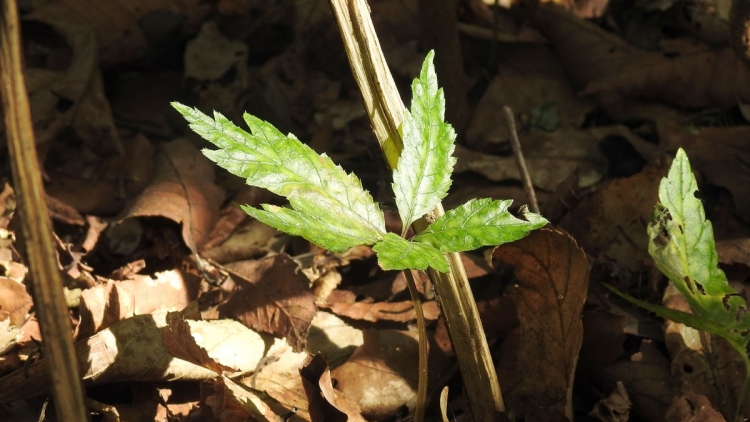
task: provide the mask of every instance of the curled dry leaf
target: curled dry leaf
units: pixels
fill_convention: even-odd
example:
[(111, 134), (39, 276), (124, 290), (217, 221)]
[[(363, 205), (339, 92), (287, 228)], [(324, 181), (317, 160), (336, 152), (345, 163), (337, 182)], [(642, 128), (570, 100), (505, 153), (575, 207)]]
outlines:
[(309, 355), (301, 365), (299, 370), (308, 400), (310, 417), (311, 422), (344, 422), (348, 421), (357, 422), (365, 422), (356, 405), (340, 392), (334, 389), (329, 368), (324, 357), (319, 354)]
[(0, 277), (0, 321), (8, 320), (11, 326), (19, 328), (24, 324), (28, 317), (28, 313), (33, 304), (32, 297), (27, 293), (25, 285), (18, 281), (5, 277)]
[(614, 34), (605, 31), (594, 23), (582, 19), (558, 6), (548, 3), (539, 6), (531, 17), (531, 25), (542, 33), (552, 44), (567, 72), (571, 77), (578, 88), (583, 88), (591, 82), (603, 78), (616, 75), (638, 55), (639, 51)]
[(598, 379), (592, 382), (604, 389), (612, 389), (618, 381), (622, 382), (627, 389), (631, 402), (645, 420), (662, 421), (673, 396), (670, 372), (670, 362), (662, 353), (652, 340), (643, 340), (638, 351), (630, 356), (626, 360), (618, 361), (603, 368), (596, 373)]
[[(85, 384), (91, 385), (115, 382), (144, 381), (196, 381), (215, 378), (216, 372), (172, 356), (163, 342), (162, 333), (166, 325), (166, 315), (139, 315), (120, 322), (75, 345)], [(252, 372), (262, 357), (266, 344), (259, 335), (236, 321), (223, 320), (219, 321), (190, 321), (191, 333), (198, 346), (204, 348), (213, 360), (242, 372)], [(47, 393), (49, 389), (49, 375), (46, 362), (41, 360), (0, 379), (0, 404)]]
[(359, 404), (363, 416), (370, 420), (381, 420), (392, 416), (396, 410), (404, 406), (413, 409), (416, 403), (418, 342), (416, 333), (392, 330), (366, 330), (364, 334), (364, 344), (357, 349), (347, 362), (332, 371), (332, 376), (337, 382), (337, 389)]
[(326, 312), (318, 312), (313, 322), (308, 336), (307, 351), (313, 354), (322, 354), (329, 363), (329, 368), (336, 368), (350, 357), (356, 348), (362, 345), (364, 341), (362, 331), (352, 327), (336, 316)]
[(518, 283), (510, 288), (510, 295), (515, 302), (520, 324), (519, 345), (516, 351), (518, 364), (514, 374), (501, 375), (501, 379), (512, 379), (511, 384), (504, 385), (504, 395), (514, 409), (521, 414), (540, 407), (551, 407), (565, 414), (569, 419), (573, 420), (572, 395), (573, 379), (579, 350), (583, 339), (581, 316), (588, 289), (589, 271), (586, 255), (570, 235), (554, 229), (542, 228), (515, 242), (497, 247), (492, 253), (492, 258), (504, 261), (514, 266)]
[(155, 173), (151, 184), (144, 189), (127, 212), (123, 219), (131, 217), (165, 217), (182, 225), (182, 236), (186, 245), (195, 253), (205, 243), (211, 230), (218, 219), (220, 206), (224, 198), (224, 191), (214, 183), (214, 166), (191, 143), (183, 138), (162, 145), (162, 150), (156, 155)]
[[(387, 302), (374, 302), (370, 300), (356, 301), (356, 296), (353, 292), (345, 290), (334, 290), (328, 297), (328, 301), (325, 307), (335, 314), (344, 317), (372, 322), (383, 321), (408, 322), (416, 320), (416, 316), (413, 301)], [(422, 304), (425, 319), (429, 321), (435, 321), (439, 316), (440, 312), (438, 307), (436, 301), (427, 301)]]
[(296, 352), (304, 349), (310, 324), (317, 311), (307, 277), (299, 271), (296, 263), (286, 253), (275, 256), (256, 261), (242, 261), (229, 264), (226, 268), (233, 276), (221, 286), (230, 295), (229, 299), (218, 307), (220, 316), (235, 318), (253, 329), (286, 338)]
[(294, 413), (263, 394), (258, 394), (254, 391), (243, 386), (226, 377), (220, 377), (214, 380), (206, 381), (201, 385), (201, 403), (203, 404), (201, 413), (204, 419), (220, 422), (230, 422), (250, 420), (257, 420), (271, 422), (282, 422), (303, 420), (299, 418), (290, 418)]
[(239, 190), (231, 199), (231, 203), (227, 205), (221, 210), (219, 220), (213, 228), (206, 243), (203, 246), (202, 255), (209, 249), (223, 245), (232, 235), (241, 223), (251, 218), (235, 204), (249, 205), (255, 207), (270, 200), (270, 192), (264, 189), (246, 185)]
[(189, 287), (179, 271), (172, 270), (158, 273), (153, 277), (145, 275), (135, 275), (132, 280), (118, 281), (108, 281), (82, 292), (80, 310), (80, 323), (77, 329), (76, 338), (81, 339), (86, 338), (110, 326), (115, 323), (135, 315), (141, 315), (155, 313), (164, 313), (183, 309), (196, 295), (197, 286)]
[[(64, 73), (45, 69), (29, 68), (26, 75), (29, 80), (30, 103), (38, 143), (47, 143), (53, 140), (65, 129), (70, 126), (74, 129), (78, 138), (99, 154), (123, 153), (123, 147), (115, 125), (110, 106), (104, 92), (104, 84), (99, 66), (98, 45), (96, 34), (92, 26), (72, 24), (62, 20), (52, 19), (46, 22), (51, 24), (57, 32), (63, 35), (73, 54), (70, 65)], [(67, 101), (68, 106), (61, 106)]]
[[(200, 253), (201, 257), (205, 259), (209, 259), (217, 263), (222, 264), (238, 261), (261, 258), (267, 254), (269, 250), (266, 246), (274, 237), (277, 233), (277, 230), (256, 220), (252, 220), (246, 227), (233, 233), (218, 246), (203, 249)], [(232, 204), (237, 211), (247, 216), (243, 211)]]
[(714, 409), (710, 401), (704, 396), (693, 393), (679, 396), (674, 398), (663, 420), (667, 422), (702, 421), (703, 422), (725, 422), (726, 420), (721, 413)]

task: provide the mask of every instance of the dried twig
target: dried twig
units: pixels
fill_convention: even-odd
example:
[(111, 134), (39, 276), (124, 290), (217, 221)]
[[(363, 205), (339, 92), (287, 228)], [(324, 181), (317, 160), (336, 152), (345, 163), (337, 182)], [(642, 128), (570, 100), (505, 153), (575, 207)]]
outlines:
[(0, 11), (0, 83), (13, 176), (19, 207), (17, 217), (20, 221), (33, 288), (34, 304), (44, 339), (43, 347), (45, 360), (49, 369), (58, 421), (88, 421), (79, 374), (77, 357), (73, 345), (69, 314), (63, 294), (63, 286), (53, 246), (53, 233), (42, 182), (41, 171), (35, 144), (27, 92), (22, 71), (23, 57), (21, 53), (20, 28), (16, 0), (5, 0)]
[(527, 168), (517, 133), (516, 129), (514, 116), (512, 111), (508, 106), (504, 106), (503, 109), (507, 122), (510, 134), (512, 148), (521, 176), (524, 189), (528, 197), (530, 210), (539, 215), (540, 211), (534, 188)]

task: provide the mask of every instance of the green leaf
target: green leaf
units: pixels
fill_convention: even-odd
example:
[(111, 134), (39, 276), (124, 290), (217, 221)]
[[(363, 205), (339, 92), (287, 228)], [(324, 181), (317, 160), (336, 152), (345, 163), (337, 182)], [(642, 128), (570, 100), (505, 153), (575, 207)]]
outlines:
[(264, 188), (289, 199), (293, 209), (264, 206), (264, 210), (244, 208), (246, 212), (278, 229), (301, 235), (312, 242), (335, 251), (362, 244), (373, 244), (381, 238), (385, 232), (384, 216), (356, 176), (347, 173), (324, 155), (319, 155), (292, 135), (285, 136), (270, 124), (247, 113), (243, 117), (253, 133), (246, 132), (217, 112), (212, 118), (195, 109), (176, 103), (172, 104), (190, 123), (190, 128), (220, 149), (202, 151), (207, 157), (231, 173), (247, 179), (247, 184)]
[(441, 272), (446, 273), (450, 270), (446, 259), (441, 252), (428, 244), (408, 241), (392, 233), (387, 233), (383, 238), (381, 242), (376, 244), (373, 249), (377, 254), (380, 265), (384, 270), (394, 270), (413, 269), (424, 270), (429, 266)]
[(539, 215), (529, 212), (523, 208), (522, 212), (527, 221), (521, 220), (510, 214), (508, 208), (513, 200), (494, 200), (487, 198), (482, 199), (473, 199), (462, 205), (446, 213), (413, 239), (414, 241), (427, 243), (443, 252), (459, 252), (477, 249), (482, 246), (497, 245), (514, 241), (524, 237), (532, 230), (545, 226), (549, 222)]
[(434, 51), (430, 51), (425, 59), (419, 78), (415, 79), (412, 85), (413, 98), (410, 111), (406, 111), (402, 127), (403, 148), (396, 169), (393, 174), (394, 179), (393, 188), (398, 209), (402, 219), (404, 230), (413, 222), (431, 210), (446, 196), (451, 183), (450, 177), (456, 160), (452, 155), (456, 136), (452, 126), (444, 121), (445, 101), (442, 89), (438, 89), (437, 78), (433, 64)]
[(668, 319), (672, 321), (687, 325), (693, 328), (719, 335), (727, 339), (731, 342), (734, 337), (731, 331), (720, 324), (700, 316), (681, 311), (664, 307), (640, 300), (622, 292), (611, 286), (606, 283), (602, 283), (605, 287), (620, 297), (636, 305), (654, 313), (660, 317)]
[[(648, 227), (649, 240), (649, 252), (654, 259), (658, 268), (670, 279), (685, 297), (695, 314), (727, 329), (735, 338), (744, 336), (744, 345), (750, 340), (750, 316), (747, 312), (745, 300), (735, 292), (729, 284), (723, 271), (718, 268), (718, 260), (711, 222), (706, 220), (703, 207), (696, 195), (698, 188), (685, 152), (680, 148), (673, 162), (667, 178), (662, 179), (659, 190), (661, 204), (657, 204), (651, 222)], [(705, 329), (707, 331), (723, 335), (715, 331)]]

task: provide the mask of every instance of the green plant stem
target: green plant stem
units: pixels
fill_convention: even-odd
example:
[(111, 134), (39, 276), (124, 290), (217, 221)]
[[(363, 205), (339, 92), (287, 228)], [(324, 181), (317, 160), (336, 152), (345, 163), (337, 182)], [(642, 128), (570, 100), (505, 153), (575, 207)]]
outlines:
[(422, 306), (421, 298), (415, 282), (412, 270), (403, 270), (414, 305), (418, 329), (418, 342), (419, 352), (418, 375), (418, 385), (417, 398), (414, 419), (415, 422), (423, 422), (425, 413), (428, 381), (428, 364), (429, 352), (426, 333), (426, 326)]
[(742, 358), (745, 365), (745, 378), (738, 398), (738, 402), (736, 407), (735, 418), (734, 417), (735, 422), (743, 422), (744, 420), (745, 405), (749, 396), (750, 398), (750, 355), (748, 355), (746, 346), (734, 342), (730, 340), (729, 343), (735, 348)]
[[(495, 413), (505, 411), (499, 383), (476, 306), (460, 256), (456, 253), (448, 253), (446, 257), (451, 271), (445, 274), (428, 268), (428, 274), (436, 290), (440, 306), (461, 371), (468, 404), (474, 421), (481, 421)], [(374, 131), (389, 166), (395, 168), (403, 145), (399, 129), (406, 110), (387, 66), (372, 23), (365, 0), (329, 0), (342, 37), (353, 74), (360, 88), (365, 106)], [(444, 213), (440, 203), (435, 209), (412, 224), (417, 234), (421, 232)]]

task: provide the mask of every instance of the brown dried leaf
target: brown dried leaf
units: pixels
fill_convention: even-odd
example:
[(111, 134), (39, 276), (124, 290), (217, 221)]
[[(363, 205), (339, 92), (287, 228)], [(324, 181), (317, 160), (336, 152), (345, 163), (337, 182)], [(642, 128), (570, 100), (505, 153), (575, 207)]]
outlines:
[[(277, 230), (256, 220), (252, 220), (243, 229), (231, 234), (221, 245), (208, 248), (204, 247), (200, 254), (202, 258), (211, 260), (217, 263), (222, 264), (238, 261), (261, 258), (267, 254), (269, 250), (265, 245), (278, 233)], [(249, 216), (233, 204), (231, 206), (248, 218)]]
[(193, 333), (190, 324), (180, 312), (173, 312), (166, 315), (167, 327), (161, 331), (163, 343), (169, 353), (175, 357), (195, 364), (215, 372), (220, 375), (226, 372), (234, 372), (236, 369), (223, 364), (209, 355), (208, 350), (197, 343), (198, 339), (203, 340), (203, 333), (198, 332)]
[(710, 183), (727, 188), (732, 194), (737, 213), (746, 222), (750, 221), (750, 170), (747, 165), (750, 161), (750, 151), (747, 147), (747, 140), (750, 136), (750, 127), (746, 126), (686, 129), (682, 124), (668, 120), (657, 122), (658, 137), (662, 140), (662, 148), (671, 153), (679, 147), (683, 147), (691, 160), (691, 166), (705, 177), (704, 183)]
[(573, 420), (572, 387), (577, 358), (583, 338), (583, 329), (580, 317), (587, 294), (589, 278), (588, 261), (584, 252), (569, 235), (555, 229), (543, 228), (518, 241), (497, 247), (492, 254), (492, 259), (498, 259), (515, 266), (518, 283), (511, 288), (510, 295), (516, 304), (520, 326), (520, 341), (517, 353), (518, 364), (517, 373), (523, 374), (517, 384), (504, 388), (504, 394), (516, 410), (522, 414), (539, 407), (551, 407), (564, 413), (569, 419)]
[(726, 419), (719, 412), (714, 409), (708, 399), (704, 396), (693, 393), (679, 396), (674, 398), (663, 420), (666, 422), (687, 422), (691, 421), (712, 422), (724, 422)]
[(615, 35), (606, 31), (592, 22), (581, 19), (574, 14), (555, 5), (547, 3), (539, 6), (531, 18), (531, 23), (534, 28), (542, 32), (551, 43), (564, 66), (578, 88), (583, 88), (592, 81), (617, 74), (638, 55), (639, 51)]
[(221, 287), (231, 295), (226, 302), (218, 306), (220, 316), (236, 318), (253, 329), (286, 338), (296, 352), (304, 349), (310, 324), (317, 311), (307, 278), (299, 271), (295, 262), (286, 253), (275, 256), (256, 261), (242, 261), (230, 264), (226, 268), (233, 277)]
[(77, 329), (76, 338), (84, 339), (110, 326), (115, 323), (135, 315), (141, 315), (155, 313), (164, 313), (183, 309), (195, 298), (197, 286), (189, 287), (179, 271), (172, 270), (158, 273), (154, 277), (143, 275), (135, 275), (132, 280), (118, 281), (109, 281), (86, 290), (81, 294), (80, 315), (80, 323)]
[(597, 376), (609, 381), (609, 388), (613, 388), (618, 381), (622, 382), (627, 389), (631, 400), (640, 415), (646, 420), (660, 421), (664, 419), (664, 415), (672, 399), (672, 390), (669, 361), (651, 340), (643, 340), (640, 346), (640, 350), (625, 361), (616, 362), (603, 368), (596, 373)]
[(392, 417), (395, 411), (403, 406), (413, 409), (416, 403), (418, 345), (415, 333), (392, 330), (365, 330), (364, 335), (364, 344), (358, 348), (346, 363), (333, 370), (331, 375), (337, 382), (337, 389), (341, 391), (348, 397), (359, 404), (363, 416), (370, 420), (380, 420)]
[[(583, 97), (573, 90), (568, 76), (553, 52), (546, 45), (536, 44), (505, 45), (504, 53), (510, 56), (498, 66), (498, 73), (488, 87), (474, 113), (467, 129), (466, 136), (469, 145), (492, 143), (506, 143), (510, 138), (506, 120), (498, 117), (498, 111), (504, 106), (509, 106), (521, 121), (536, 125), (531, 116), (545, 107), (550, 107), (549, 113), (554, 113), (557, 119), (554, 128), (579, 128), (583, 123), (586, 116), (594, 107), (594, 102), (589, 98)], [(532, 149), (524, 153), (535, 153)], [(523, 91), (517, 86), (524, 86)]]
[[(94, 28), (88, 24), (77, 25), (64, 20), (51, 19), (47, 22), (57, 31), (64, 36), (65, 40), (71, 47), (73, 55), (71, 63), (63, 73), (42, 69), (29, 68), (26, 75), (30, 81), (30, 104), (33, 111), (34, 125), (38, 143), (47, 143), (53, 140), (66, 128), (70, 126), (74, 129), (78, 138), (95, 151), (103, 155), (114, 153), (123, 154), (123, 148), (104, 89), (104, 85), (99, 65), (98, 42)], [(61, 107), (61, 101), (69, 101), (69, 106)]]
[(299, 421), (301, 418), (287, 418), (292, 412), (262, 394), (257, 394), (253, 391), (246, 388), (225, 377), (220, 377), (215, 380), (207, 381), (201, 384), (202, 417), (206, 420), (228, 422), (251, 420), (259, 420), (273, 422)]
[(0, 277), (0, 321), (9, 320), (11, 326), (20, 328), (28, 318), (28, 313), (33, 305), (32, 297), (27, 293), (25, 285), (18, 281), (5, 277)]
[(311, 420), (307, 412), (308, 402), (299, 372), (299, 368), (308, 356), (306, 352), (295, 353), (283, 339), (277, 339), (266, 354), (265, 358), (269, 363), (261, 368), (257, 368), (252, 376), (246, 377), (242, 380), (242, 384), (246, 385), (255, 390), (264, 392), (290, 410), (295, 406), (298, 410), (297, 416), (305, 420)]
[(720, 241), (716, 243), (716, 248), (719, 258), (719, 262), (725, 264), (741, 264), (750, 267), (750, 238), (742, 238), (740, 239), (735, 239)]
[[(408, 322), (416, 320), (416, 316), (413, 301), (389, 302), (374, 302), (368, 299), (357, 302), (355, 293), (345, 290), (335, 290), (328, 297), (328, 303), (326, 307), (332, 312), (337, 315), (354, 319), (372, 322), (383, 321)], [(440, 313), (436, 301), (427, 301), (422, 304), (425, 319), (429, 321), (433, 321), (437, 319)]]
[(568, 231), (580, 244), (586, 252), (601, 260), (617, 262), (618, 268), (637, 271), (652, 261), (647, 251), (648, 241), (645, 224), (649, 221), (654, 206), (658, 200), (658, 186), (661, 179), (666, 175), (668, 167), (664, 159), (646, 166), (640, 173), (627, 178), (611, 180), (593, 194), (583, 199), (575, 209), (570, 212), (562, 219), (560, 226)]
[(594, 406), (594, 409), (588, 414), (593, 418), (603, 422), (628, 422), (632, 406), (627, 391), (623, 383), (618, 381), (615, 389), (611, 392), (609, 396), (597, 402)]
[(739, 101), (746, 102), (750, 100), (750, 70), (730, 47), (717, 50), (705, 45), (704, 51), (666, 51), (662, 53), (643, 53), (636, 59), (622, 68), (618, 74), (593, 81), (587, 85), (584, 94), (609, 94), (617, 98), (632, 97), (663, 101), (683, 107), (697, 108), (734, 106)]
[(231, 203), (227, 205), (221, 210), (219, 220), (210, 233), (209, 238), (203, 246), (202, 255), (206, 249), (208, 249), (222, 245), (227, 241), (241, 223), (251, 218), (235, 204), (249, 205), (257, 208), (262, 203), (268, 202), (270, 195), (270, 191), (252, 186), (243, 186), (231, 199)]
[(311, 355), (304, 361), (299, 370), (304, 388), (308, 398), (310, 418), (311, 422), (328, 422), (365, 421), (357, 408), (356, 404), (352, 402), (344, 395), (333, 388), (331, 373), (323, 356), (319, 354)]
[[(581, 130), (566, 128), (550, 133), (536, 131), (520, 135), (520, 139), (532, 182), (536, 187), (549, 191), (554, 190), (560, 182), (568, 177), (580, 167), (580, 183), (581, 187), (590, 186), (600, 181), (606, 174), (607, 163), (605, 157), (594, 145), (607, 134), (602, 131)], [(481, 153), (456, 146), (455, 154), (458, 160), (455, 169), (455, 173), (470, 171), (481, 174), (493, 181), (521, 180), (514, 156), (504, 157)]]
[(170, 0), (121, 0), (101, 3), (87, 0), (66, 0), (57, 2), (47, 3), (30, 14), (27, 18), (50, 23), (58, 21), (62, 21), (88, 25), (96, 29), (95, 37), (99, 40), (101, 61), (104, 66), (109, 66), (125, 62), (142, 59), (143, 52), (148, 50), (149, 45), (144, 32), (144, 16), (158, 12), (176, 13), (187, 18), (195, 19), (200, 11), (199, 1), (193, 0), (175, 3)]
[[(203, 380), (216, 378), (215, 372), (183, 360), (174, 358), (168, 351), (163, 342), (162, 333), (166, 324), (166, 316), (162, 315), (139, 315), (120, 322), (76, 344), (76, 353), (81, 364), (84, 383), (91, 385), (115, 382), (146, 381)], [(262, 357), (265, 343), (259, 335), (236, 321), (224, 320), (220, 321), (189, 321), (197, 346), (204, 348), (212, 359), (245, 373), (253, 371)], [(41, 360), (0, 379), (0, 403), (44, 394), (49, 391), (49, 376), (46, 362)]]
[(313, 322), (308, 336), (307, 351), (314, 354), (322, 354), (329, 363), (331, 369), (338, 367), (348, 359), (357, 347), (363, 344), (363, 335), (361, 330), (352, 327), (336, 316), (326, 312), (318, 312)]
[(154, 216), (165, 217), (182, 225), (182, 235), (185, 243), (194, 253), (204, 244), (219, 215), (219, 209), (224, 198), (224, 191), (214, 183), (214, 166), (191, 143), (184, 139), (179, 139), (162, 145), (162, 149), (156, 156), (155, 173), (151, 184), (143, 190), (124, 217)]

